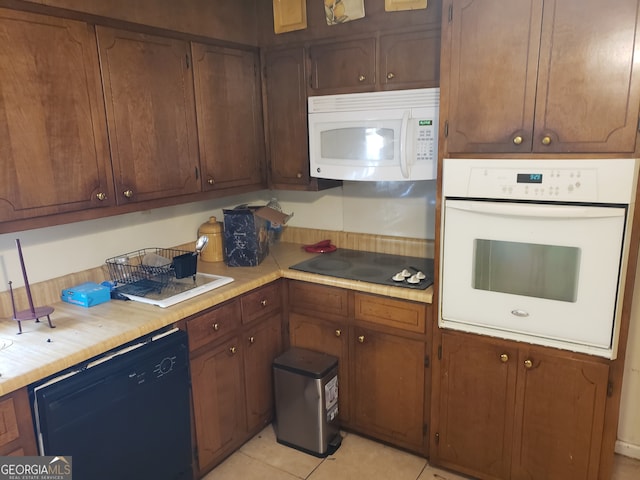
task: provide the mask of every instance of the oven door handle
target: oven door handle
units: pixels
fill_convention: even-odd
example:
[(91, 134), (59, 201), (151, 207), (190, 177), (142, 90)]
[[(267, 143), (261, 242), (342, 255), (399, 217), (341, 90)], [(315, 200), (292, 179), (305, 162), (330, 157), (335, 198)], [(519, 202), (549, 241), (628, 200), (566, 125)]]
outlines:
[(483, 213), (495, 215), (525, 217), (554, 218), (567, 218), (571, 219), (586, 218), (600, 218), (623, 217), (626, 209), (619, 207), (612, 208), (608, 207), (595, 207), (556, 205), (544, 204), (546, 205), (518, 204), (478, 201), (449, 200), (445, 202), (445, 208), (479, 213)]

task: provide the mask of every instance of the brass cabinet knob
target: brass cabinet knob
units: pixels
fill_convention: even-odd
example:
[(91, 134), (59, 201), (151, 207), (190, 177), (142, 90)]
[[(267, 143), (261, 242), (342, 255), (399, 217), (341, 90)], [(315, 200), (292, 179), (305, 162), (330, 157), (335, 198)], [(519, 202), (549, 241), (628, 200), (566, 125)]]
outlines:
[(296, 178), (300, 179), (303, 176), (301, 172), (299, 172), (296, 174)]
[(336, 337), (340, 337), (342, 333), (340, 329), (336, 329), (335, 331), (335, 335)]
[(214, 185), (215, 182), (213, 178), (210, 177), (207, 181), (208, 184), (210, 185)]
[(214, 331), (218, 331), (220, 327), (218, 323), (214, 323), (212, 326), (212, 327)]
[(389, 72), (387, 75), (387, 79), (391, 80), (391, 78), (392, 80), (395, 76), (393, 72)]
[(500, 355), (500, 360), (502, 363), (506, 363), (509, 359), (509, 358), (508, 354), (504, 353)]
[(266, 307), (267, 305), (267, 301), (268, 300), (264, 299), (260, 301), (260, 303), (262, 307)]
[(513, 142), (515, 145), (519, 145), (522, 144), (523, 140), (522, 136), (518, 136), (520, 135), (513, 137)]
[(248, 338), (250, 344), (254, 344), (255, 342), (255, 338), (254, 336), (250, 336), (249, 339)]
[(545, 145), (550, 145), (552, 141), (550, 136), (544, 136), (541, 141), (542, 144)]
[(364, 335), (360, 335), (359, 337), (358, 335), (358, 342), (360, 343), (364, 343), (365, 339), (365, 336)]
[(133, 196), (133, 191), (129, 189), (125, 191), (124, 190), (123, 195), (127, 198), (132, 198)]
[(366, 76), (361, 74), (358, 77), (358, 81), (361, 82), (365, 81), (366, 80)]
[(229, 348), (229, 352), (232, 354), (236, 354), (237, 352), (237, 350), (235, 346), (233, 346)]
[(531, 369), (533, 365), (533, 362), (529, 359), (527, 359), (524, 361), (524, 365), (526, 369)]
[(96, 198), (100, 201), (103, 201), (107, 199), (107, 195), (103, 192), (99, 192), (96, 194)]

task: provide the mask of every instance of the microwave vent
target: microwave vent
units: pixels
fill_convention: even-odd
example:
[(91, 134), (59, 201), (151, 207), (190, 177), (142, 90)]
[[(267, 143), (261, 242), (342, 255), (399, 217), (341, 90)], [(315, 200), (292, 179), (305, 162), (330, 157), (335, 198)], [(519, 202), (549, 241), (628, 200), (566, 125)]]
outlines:
[(439, 107), (439, 88), (419, 89), (361, 93), (318, 96), (308, 97), (309, 113), (340, 112), (380, 109), (399, 109), (429, 107)]

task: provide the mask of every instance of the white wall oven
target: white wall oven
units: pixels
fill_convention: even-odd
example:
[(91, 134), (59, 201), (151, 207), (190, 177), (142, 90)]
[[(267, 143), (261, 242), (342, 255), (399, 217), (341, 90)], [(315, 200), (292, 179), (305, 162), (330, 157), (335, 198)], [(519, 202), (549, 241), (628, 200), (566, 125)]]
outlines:
[(555, 347), (611, 358), (616, 358), (620, 314), (639, 163), (633, 159), (535, 160), (489, 159), (445, 159), (443, 166), (443, 202), (441, 236), (439, 325), (443, 327)]

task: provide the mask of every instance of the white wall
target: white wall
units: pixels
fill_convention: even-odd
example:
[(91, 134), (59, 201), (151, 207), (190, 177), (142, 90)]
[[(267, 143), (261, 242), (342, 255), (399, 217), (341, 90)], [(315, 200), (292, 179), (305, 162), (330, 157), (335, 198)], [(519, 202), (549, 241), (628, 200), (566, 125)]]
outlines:
[(392, 182), (368, 183), (346, 182), (344, 186), (320, 192), (263, 191), (215, 200), (127, 214), (71, 224), (0, 235), (0, 291), (8, 291), (8, 281), (12, 281), (15, 288), (24, 285), (15, 240), (20, 239), (29, 282), (34, 283), (99, 266), (110, 257), (144, 248), (158, 247), (163, 248), (187, 243), (195, 239), (198, 227), (213, 214), (223, 220), (222, 209), (245, 203), (257, 205), (264, 204), (274, 195), (278, 198), (285, 212), (295, 214), (288, 224), (300, 227), (382, 234), (416, 238), (433, 238), (433, 227), (435, 196), (435, 181), (423, 182)]

